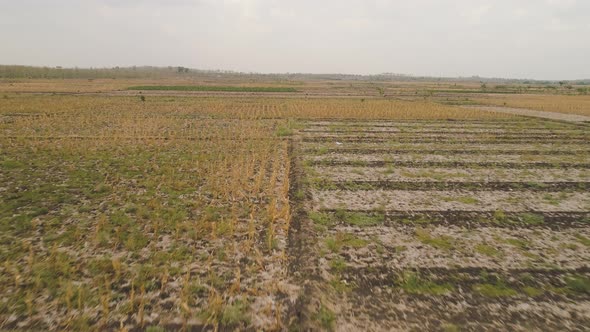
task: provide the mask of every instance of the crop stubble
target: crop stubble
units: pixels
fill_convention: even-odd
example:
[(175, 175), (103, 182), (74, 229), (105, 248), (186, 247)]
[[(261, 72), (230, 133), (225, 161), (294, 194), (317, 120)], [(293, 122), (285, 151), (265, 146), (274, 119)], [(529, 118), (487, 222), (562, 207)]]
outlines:
[[(424, 329), (428, 330), (535, 329), (582, 329), (590, 323), (589, 234), (590, 197), (587, 192), (589, 156), (583, 147), (588, 143), (586, 127), (532, 119), (528, 120), (362, 122), (324, 121), (309, 122), (302, 136), (301, 148), (306, 172), (308, 219), (316, 239), (313, 255), (320, 255), (313, 261), (320, 295), (309, 301), (311, 309), (324, 313), (313, 317), (326, 328), (348, 330)], [(333, 320), (321, 320), (327, 311), (332, 314)]]
[[(0, 100), (1, 225), (1, 328), (42, 329), (144, 328), (157, 325), (167, 328), (285, 329), (290, 326), (347, 329), (474, 327), (476, 323), (491, 328), (522, 327), (530, 317), (545, 316), (532, 327), (578, 327), (588, 323), (587, 271), (583, 266), (588, 257), (588, 197), (580, 183), (588, 183), (587, 130), (561, 123), (534, 120), (420, 102), (377, 100), (152, 97), (49, 96), (13, 95)], [(499, 203), (495, 193), (461, 184), (444, 189), (433, 182), (448, 182), (447, 176), (457, 182), (478, 181), (485, 188), (486, 181), (532, 182), (520, 188), (513, 185), (497, 192), (505, 202)], [(355, 187), (351, 179), (365, 185), (370, 181), (381, 181), (380, 188)], [(484, 164), (479, 154), (495, 154), (495, 165)], [(397, 180), (415, 184), (396, 190), (390, 185)], [(389, 150), (404, 150), (402, 157), (386, 155)], [(444, 158), (424, 157), (429, 151), (438, 151)], [(358, 134), (366, 128), (374, 130), (373, 137)], [(346, 148), (364, 152), (342, 156)], [(340, 180), (341, 188), (321, 188)], [(378, 195), (384, 203), (375, 205), (371, 197)], [(353, 163), (340, 165), (323, 161), (338, 160)], [(569, 183), (543, 187), (543, 182)], [(405, 207), (398, 206), (402, 196), (408, 201)], [(458, 156), (453, 150), (472, 151)], [(411, 164), (395, 165), (396, 159)]]

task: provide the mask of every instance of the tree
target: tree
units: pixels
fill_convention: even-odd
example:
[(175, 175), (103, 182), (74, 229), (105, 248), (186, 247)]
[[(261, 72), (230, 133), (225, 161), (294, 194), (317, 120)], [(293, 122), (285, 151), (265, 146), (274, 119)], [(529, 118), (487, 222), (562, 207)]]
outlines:
[(187, 73), (189, 72), (189, 68), (185, 68), (185, 67), (180, 66), (178, 67), (177, 68), (177, 72), (180, 73)]

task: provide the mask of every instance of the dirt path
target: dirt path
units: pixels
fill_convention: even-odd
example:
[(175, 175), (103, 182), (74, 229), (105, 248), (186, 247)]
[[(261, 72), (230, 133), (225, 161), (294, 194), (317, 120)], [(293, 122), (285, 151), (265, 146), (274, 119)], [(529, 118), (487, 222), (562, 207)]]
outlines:
[(489, 106), (464, 106), (467, 108), (473, 108), (485, 111), (506, 113), (525, 116), (544, 118), (554, 120), (564, 121), (571, 122), (590, 122), (590, 117), (582, 115), (570, 114), (559, 113), (516, 108), (505, 107)]

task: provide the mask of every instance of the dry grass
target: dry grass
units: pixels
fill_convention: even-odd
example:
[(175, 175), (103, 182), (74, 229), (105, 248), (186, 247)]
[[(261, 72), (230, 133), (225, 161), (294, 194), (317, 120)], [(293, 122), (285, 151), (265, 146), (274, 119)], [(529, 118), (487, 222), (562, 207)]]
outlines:
[(578, 96), (554, 95), (500, 95), (491, 97), (478, 99), (474, 101), (484, 104), (498, 106), (502, 106), (531, 109), (535, 110), (562, 113), (574, 114), (590, 116), (590, 95)]
[(346, 119), (486, 119), (511, 118), (512, 116), (500, 113), (492, 113), (420, 101), (408, 101), (369, 99), (365, 100), (349, 99), (253, 98), (227, 98), (209, 97), (205, 98), (183, 97), (146, 97), (146, 102), (141, 102), (139, 97), (58, 96), (42, 96), (14, 95), (0, 100), (0, 107), (4, 116), (13, 116), (22, 114), (42, 116), (75, 117), (71, 120), (73, 124), (80, 120), (74, 119), (81, 116), (96, 118), (116, 116), (139, 121), (146, 118), (150, 119), (157, 118), (163, 119), (172, 115), (189, 121), (206, 118), (249, 119), (286, 119), (290, 118), (313, 119), (323, 118)]

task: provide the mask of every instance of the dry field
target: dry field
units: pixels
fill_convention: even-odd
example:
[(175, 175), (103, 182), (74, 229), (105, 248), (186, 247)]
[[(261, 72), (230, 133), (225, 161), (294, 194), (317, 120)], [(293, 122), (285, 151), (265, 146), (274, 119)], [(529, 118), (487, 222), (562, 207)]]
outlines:
[(590, 135), (587, 126), (514, 117), (507, 119), (446, 121), (442, 120), (348, 121), (307, 121), (297, 144), (304, 173), (299, 212), (311, 220), (307, 226), (302, 226), (300, 271), (311, 280), (307, 286), (309, 313), (327, 329), (342, 331), (367, 330), (470, 330), (583, 330), (590, 325), (590, 183)]
[(482, 104), (489, 105), (522, 108), (543, 111), (590, 116), (590, 95), (578, 96), (556, 95), (504, 95), (500, 96), (490, 96), (475, 98), (474, 101)]
[(106, 100), (51, 97), (1, 101), (0, 176), (0, 228), (1, 278), (0, 328), (5, 329), (77, 330), (130, 329), (159, 325), (172, 329), (190, 326), (247, 326), (272, 329), (281, 324), (286, 308), (280, 303), (296, 289), (286, 282), (286, 240), (290, 223), (288, 142), (277, 135), (287, 123), (281, 120), (263, 120), (215, 119), (214, 111), (200, 111), (198, 105), (188, 110), (178, 106), (160, 107), (135, 99)]
[[(248, 97), (132, 96), (32, 94), (1, 86), (0, 100), (0, 330), (300, 330), (306, 328), (332, 330), (448, 329), (582, 329), (590, 324), (590, 230), (590, 155), (588, 126), (533, 119), (419, 101), (367, 99)], [(80, 90), (95, 91), (100, 83), (79, 81)], [(61, 84), (47, 91), (71, 91), (78, 88)], [(32, 86), (29, 92), (39, 92), (46, 87)]]

